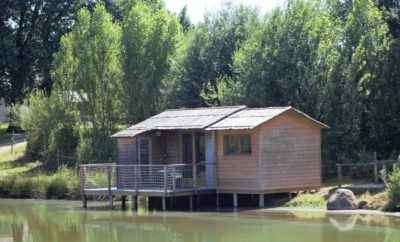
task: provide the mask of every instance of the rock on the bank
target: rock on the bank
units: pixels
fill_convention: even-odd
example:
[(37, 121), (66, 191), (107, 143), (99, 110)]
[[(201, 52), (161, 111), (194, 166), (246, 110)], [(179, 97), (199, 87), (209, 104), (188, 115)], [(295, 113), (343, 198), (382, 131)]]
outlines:
[(357, 199), (352, 191), (347, 189), (337, 189), (329, 198), (328, 200), (327, 207), (328, 210), (350, 210), (357, 209), (358, 207)]

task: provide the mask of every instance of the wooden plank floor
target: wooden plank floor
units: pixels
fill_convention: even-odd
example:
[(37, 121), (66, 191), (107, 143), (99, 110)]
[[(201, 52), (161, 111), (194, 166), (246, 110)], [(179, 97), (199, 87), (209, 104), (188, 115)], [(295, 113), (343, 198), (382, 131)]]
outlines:
[[(139, 190), (131, 189), (119, 189), (115, 187), (111, 187), (111, 193), (114, 195), (130, 195), (153, 196), (184, 196), (196, 194), (201, 193), (201, 194), (208, 193), (214, 193), (215, 189), (211, 188), (203, 187), (195, 189), (186, 189), (166, 190), (166, 191), (162, 189), (137, 189)], [(87, 195), (106, 195), (110, 194), (108, 188), (95, 188), (91, 189), (84, 189), (84, 193)]]

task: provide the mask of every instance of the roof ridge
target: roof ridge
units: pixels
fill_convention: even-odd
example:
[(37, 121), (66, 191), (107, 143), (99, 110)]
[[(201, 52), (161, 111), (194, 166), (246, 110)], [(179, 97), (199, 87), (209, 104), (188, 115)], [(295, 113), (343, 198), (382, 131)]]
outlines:
[(255, 110), (270, 109), (289, 109), (294, 107), (291, 106), (273, 106), (269, 107), (265, 107), (249, 108), (244, 109), (246, 110)]
[(232, 108), (243, 108), (243, 107), (247, 108), (247, 106), (245, 105), (235, 105), (231, 106), (214, 106), (204, 107), (188, 108), (187, 107), (177, 108), (167, 109), (162, 112), (160, 113), (162, 113), (166, 111), (172, 111), (189, 110), (193, 110), (210, 109), (215, 109)]

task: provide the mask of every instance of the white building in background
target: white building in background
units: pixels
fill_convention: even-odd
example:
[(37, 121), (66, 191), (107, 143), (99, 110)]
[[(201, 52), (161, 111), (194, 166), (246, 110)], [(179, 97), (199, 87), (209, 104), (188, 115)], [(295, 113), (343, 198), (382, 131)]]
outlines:
[(0, 122), (7, 122), (8, 120), (8, 116), (7, 107), (6, 107), (4, 99), (0, 99)]

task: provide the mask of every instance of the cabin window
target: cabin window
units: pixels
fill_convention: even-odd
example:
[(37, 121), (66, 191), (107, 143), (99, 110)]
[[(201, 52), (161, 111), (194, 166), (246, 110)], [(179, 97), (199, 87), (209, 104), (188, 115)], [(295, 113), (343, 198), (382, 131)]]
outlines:
[(224, 138), (224, 154), (227, 155), (247, 154), (251, 154), (251, 135), (249, 134), (245, 134), (243, 135), (225, 135)]

